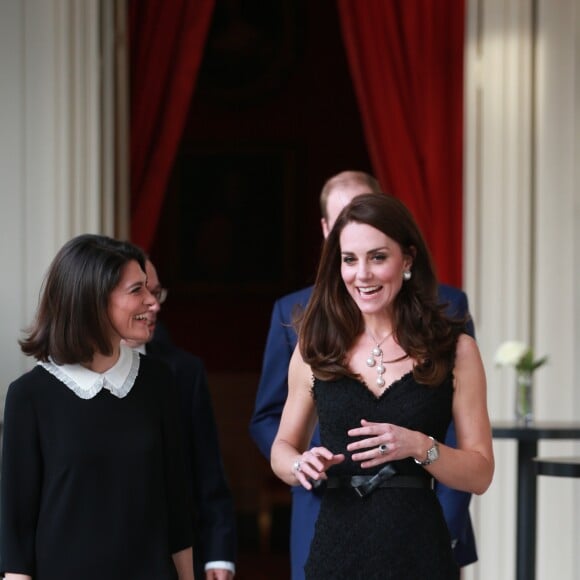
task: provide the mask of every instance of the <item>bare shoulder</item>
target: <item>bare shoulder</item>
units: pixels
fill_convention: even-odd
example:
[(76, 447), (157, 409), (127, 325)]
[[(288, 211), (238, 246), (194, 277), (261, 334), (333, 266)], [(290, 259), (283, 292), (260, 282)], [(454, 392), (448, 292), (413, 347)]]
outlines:
[(461, 334), (457, 342), (454, 372), (456, 390), (459, 385), (467, 386), (470, 391), (472, 387), (477, 389), (479, 385), (485, 385), (485, 373), (483, 363), (477, 343), (473, 338), (466, 334)]
[(479, 359), (479, 349), (475, 340), (475, 339), (467, 334), (463, 333), (459, 337), (457, 341), (456, 350), (456, 358), (460, 358), (477, 356)]
[(310, 385), (312, 374), (311, 367), (304, 361), (300, 352), (299, 344), (297, 345), (292, 355), (289, 365), (289, 378), (293, 382), (304, 383)]

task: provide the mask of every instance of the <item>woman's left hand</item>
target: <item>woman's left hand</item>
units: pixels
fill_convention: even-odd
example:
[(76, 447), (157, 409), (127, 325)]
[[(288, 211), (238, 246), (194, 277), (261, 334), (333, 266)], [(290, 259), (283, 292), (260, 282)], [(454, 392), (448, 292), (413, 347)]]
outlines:
[(403, 459), (412, 455), (413, 451), (417, 446), (416, 435), (423, 436), (418, 433), (393, 424), (372, 422), (362, 419), (361, 426), (348, 430), (348, 435), (352, 437), (365, 437), (348, 445), (347, 450), (353, 452), (352, 461), (361, 461), (361, 467), (369, 468), (395, 460)]

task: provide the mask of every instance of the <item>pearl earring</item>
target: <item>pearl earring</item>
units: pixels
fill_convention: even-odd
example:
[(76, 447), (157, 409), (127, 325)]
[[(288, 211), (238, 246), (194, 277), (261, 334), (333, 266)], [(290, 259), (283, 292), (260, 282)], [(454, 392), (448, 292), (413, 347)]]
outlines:
[(404, 281), (408, 281), (410, 280), (412, 276), (412, 272), (409, 270), (405, 270), (403, 273), (403, 277)]

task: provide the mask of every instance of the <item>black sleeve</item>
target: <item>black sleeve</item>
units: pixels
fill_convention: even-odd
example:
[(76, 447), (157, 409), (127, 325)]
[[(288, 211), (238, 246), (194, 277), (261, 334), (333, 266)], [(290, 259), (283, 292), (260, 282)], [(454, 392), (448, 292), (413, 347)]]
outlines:
[(227, 481), (220, 451), (218, 433), (211, 402), (206, 373), (202, 361), (196, 357), (192, 357), (189, 366), (191, 373), (188, 380), (191, 389), (188, 413), (189, 440), (187, 444), (191, 471), (194, 509), (194, 526), (196, 553), (196, 558), (201, 558), (204, 563), (217, 560), (235, 562), (236, 550), (236, 537), (234, 508), (231, 494)]
[(165, 367), (161, 383), (163, 387), (158, 389), (163, 398), (163, 421), (166, 493), (168, 504), (169, 532), (169, 545), (172, 554), (192, 546), (191, 507), (187, 491), (184, 463), (183, 439), (179, 411), (179, 394), (172, 375)]
[(42, 482), (42, 460), (35, 409), (28, 384), (19, 379), (10, 385), (5, 402), (3, 434), (1, 489), (0, 568), (2, 573), (9, 572), (35, 576), (35, 540), (40, 501), (40, 493)]

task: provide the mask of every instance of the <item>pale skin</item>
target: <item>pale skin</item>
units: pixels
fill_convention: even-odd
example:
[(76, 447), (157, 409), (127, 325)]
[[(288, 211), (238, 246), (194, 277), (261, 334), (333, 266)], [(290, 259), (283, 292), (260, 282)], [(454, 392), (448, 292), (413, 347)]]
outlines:
[[(146, 274), (142, 270), (137, 262), (132, 261), (125, 265), (119, 283), (113, 290), (109, 298), (108, 312), (111, 323), (111, 341), (114, 352), (110, 355), (105, 355), (101, 353), (95, 353), (91, 362), (86, 364), (87, 368), (100, 373), (105, 372), (116, 364), (120, 355), (120, 343), (123, 335), (136, 342), (146, 342), (149, 338), (151, 332), (148, 326), (147, 314), (150, 310), (157, 311), (159, 306), (155, 298), (147, 288)], [(171, 554), (178, 576), (179, 580), (194, 580), (192, 547)], [(23, 574), (7, 572), (4, 576), (5, 580), (32, 580), (32, 576)], [(222, 579), (218, 577), (205, 576), (209, 578)]]
[(149, 342), (153, 339), (156, 324), (157, 316), (161, 308), (161, 305), (156, 297), (158, 296), (162, 288), (156, 269), (150, 260), (146, 260), (145, 270), (147, 278), (146, 284), (147, 288), (154, 298), (154, 303), (147, 312), (147, 317), (148, 335), (139, 340), (124, 339), (125, 341), (131, 348), (135, 348)]
[(343, 208), (347, 205), (356, 197), (365, 193), (369, 193), (371, 189), (367, 183), (359, 179), (352, 178), (344, 182), (341, 182), (335, 185), (328, 196), (326, 206), (326, 217), (321, 217), (321, 227), (324, 238), (327, 238), (333, 225)]
[(193, 556), (192, 547), (188, 548), (172, 554), (173, 561), (179, 580), (194, 580), (193, 563)]
[[(392, 335), (392, 304), (403, 283), (403, 272), (412, 266), (412, 257), (403, 255), (400, 246), (381, 232), (365, 224), (348, 224), (340, 234), (342, 260), (341, 275), (348, 290), (361, 311), (367, 331), (357, 337), (347, 357), (348, 367), (361, 377), (371, 392), (377, 397), (396, 380), (412, 370), (417, 362), (408, 357), (395, 363), (387, 364), (384, 376), (386, 387), (378, 387), (375, 382), (377, 371), (366, 366), (366, 359), (376, 342), (387, 337), (382, 346), (386, 361), (396, 359), (405, 354)], [(452, 488), (477, 494), (483, 493), (490, 485), (494, 468), (490, 422), (487, 411), (485, 374), (477, 345), (471, 337), (462, 334), (457, 342), (454, 376), (453, 418), (456, 426), (458, 447), (454, 449), (439, 442), (440, 458), (432, 464), (424, 467), (433, 477)], [(274, 472), (286, 483), (312, 489), (312, 482), (325, 479), (327, 470), (333, 465), (344, 461), (344, 455), (321, 446), (307, 450), (317, 420), (315, 404), (311, 394), (313, 370), (303, 361), (298, 346), (292, 357), (289, 368), (289, 391), (277, 436), (272, 448), (271, 462)], [(364, 469), (410, 457), (423, 461), (432, 442), (428, 434), (387, 423), (371, 423), (362, 418), (360, 423), (348, 431), (348, 436), (365, 438), (347, 445), (347, 451)], [(380, 444), (388, 444), (388, 451), (381, 455), (378, 450)], [(300, 460), (300, 471), (292, 468)]]
[(212, 569), (206, 571), (206, 580), (231, 580), (234, 576), (232, 572), (227, 570), (221, 569)]
[(105, 372), (117, 363), (120, 353), (120, 343), (123, 338), (139, 343), (148, 341), (152, 332), (149, 326), (148, 318), (151, 312), (156, 312), (159, 308), (158, 302), (148, 289), (146, 275), (136, 261), (131, 261), (124, 266), (119, 282), (109, 295), (108, 314), (111, 324), (111, 343), (113, 347), (113, 352), (110, 356), (99, 352), (95, 353), (91, 362), (86, 364), (87, 368), (100, 373)]

